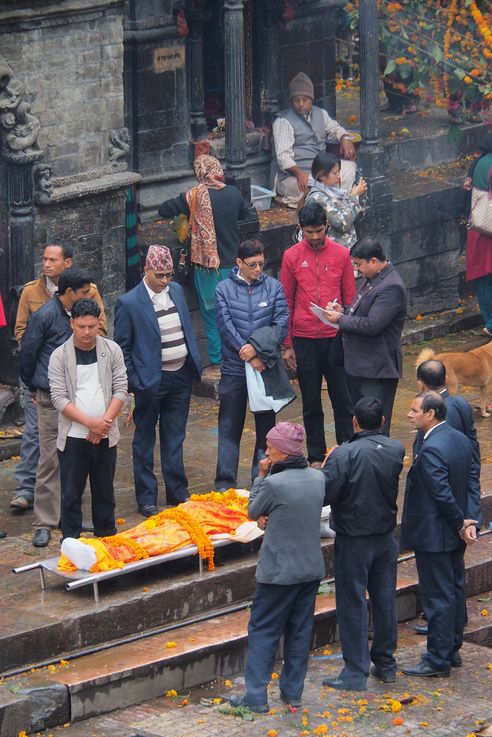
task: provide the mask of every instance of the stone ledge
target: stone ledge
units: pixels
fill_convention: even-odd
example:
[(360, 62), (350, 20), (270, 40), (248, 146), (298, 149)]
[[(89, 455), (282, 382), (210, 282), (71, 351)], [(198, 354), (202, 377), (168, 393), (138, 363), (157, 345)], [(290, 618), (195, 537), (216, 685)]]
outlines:
[(51, 206), (69, 200), (82, 198), (101, 194), (133, 185), (141, 181), (141, 175), (134, 172), (122, 172), (120, 173), (103, 175), (100, 178), (76, 183), (54, 189), (52, 199), (44, 206)]

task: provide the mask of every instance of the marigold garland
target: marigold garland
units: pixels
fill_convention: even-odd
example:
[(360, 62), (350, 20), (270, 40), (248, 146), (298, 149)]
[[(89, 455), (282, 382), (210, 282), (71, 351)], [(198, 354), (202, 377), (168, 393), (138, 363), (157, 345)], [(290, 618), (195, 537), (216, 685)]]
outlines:
[[(149, 554), (144, 547), (134, 540), (130, 538), (123, 532), (115, 535), (100, 538), (100, 540), (109, 546), (120, 545), (125, 546), (131, 550), (135, 555), (137, 560), (148, 558)], [(108, 549), (108, 555), (112, 557), (109, 551)]]
[(215, 569), (214, 560), (214, 551), (211, 539), (198, 522), (193, 519), (191, 515), (182, 509), (180, 504), (178, 507), (165, 510), (152, 518), (158, 524), (165, 519), (170, 519), (176, 522), (184, 528), (188, 533), (190, 538), (197, 548), (201, 559), (208, 559), (208, 570), (211, 571)]
[(469, 4), (469, 8), (476, 25), (485, 41), (492, 49), (492, 33), (489, 28), (481, 12), (477, 6), (475, 1), (473, 0)]
[(248, 502), (248, 497), (238, 494), (234, 488), (230, 488), (225, 492), (218, 492), (214, 491), (204, 494), (192, 494), (190, 497), (190, 501), (212, 501), (221, 504), (234, 511), (240, 511), (247, 512)]

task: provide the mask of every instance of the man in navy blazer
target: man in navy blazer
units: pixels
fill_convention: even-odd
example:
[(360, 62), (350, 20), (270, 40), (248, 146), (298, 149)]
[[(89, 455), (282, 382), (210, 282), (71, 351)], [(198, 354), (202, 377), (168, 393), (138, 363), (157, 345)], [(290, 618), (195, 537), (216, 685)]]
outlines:
[(167, 247), (151, 245), (147, 254), (144, 278), (140, 284), (117, 300), (115, 310), (114, 339), (122, 348), (127, 369), (129, 388), (135, 395), (134, 421), (135, 431), (132, 449), (136, 499), (139, 511), (145, 518), (157, 513), (157, 481), (154, 470), (155, 427), (159, 420), (161, 467), (166, 489), (167, 503), (173, 506), (189, 499), (188, 484), (183, 461), (183, 450), (193, 379), (201, 377), (202, 367), (197, 345), (192, 331), (189, 313), (181, 286), (170, 281), (173, 275), (172, 255)]
[(350, 391), (354, 405), (363, 397), (368, 396), (379, 399), (382, 403), (385, 420), (382, 430), (384, 434), (389, 435), (393, 404), (399, 379), (402, 373), (401, 335), (406, 314), (407, 299), (405, 286), (400, 276), (388, 260), (379, 242), (371, 237), (364, 237), (354, 244), (351, 250), (352, 263), (365, 280), (347, 310), (337, 303), (327, 303), (326, 314), (330, 321), (338, 324), (342, 334), (345, 370), (348, 376)]
[(466, 545), (476, 543), (477, 529), (480, 519), (480, 495), (478, 481), (474, 476), (473, 450), (469, 439), (445, 422), (446, 404), (443, 398), (435, 392), (426, 392), (414, 398), (408, 416), (412, 425), (424, 434), (423, 443), (411, 466), (407, 478), (401, 529), (402, 547), (415, 550), (422, 605), (428, 622), (427, 650), (416, 665), (401, 668), (406, 675), (448, 677), (451, 666), (459, 667), (462, 661), (458, 651), (462, 645), (466, 603), (464, 556)]

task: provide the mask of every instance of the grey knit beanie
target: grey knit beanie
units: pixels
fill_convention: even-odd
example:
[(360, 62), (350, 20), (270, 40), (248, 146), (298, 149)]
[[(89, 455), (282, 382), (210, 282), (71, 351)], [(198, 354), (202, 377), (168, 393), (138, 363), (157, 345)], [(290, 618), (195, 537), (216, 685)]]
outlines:
[(290, 81), (288, 89), (289, 99), (291, 99), (296, 96), (306, 96), (314, 100), (314, 87), (310, 78), (304, 73), (300, 72)]

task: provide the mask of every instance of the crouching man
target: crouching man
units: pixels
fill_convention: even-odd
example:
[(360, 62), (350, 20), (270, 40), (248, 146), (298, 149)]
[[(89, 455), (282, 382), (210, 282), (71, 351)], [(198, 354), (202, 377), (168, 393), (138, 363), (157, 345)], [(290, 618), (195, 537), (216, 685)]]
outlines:
[(78, 538), (81, 532), (82, 520), (82, 497), (88, 476), (91, 484), (93, 526), (95, 535), (101, 537), (116, 534), (114, 513), (115, 503), (113, 482), (116, 464), (116, 447), (119, 437), (117, 417), (127, 397), (127, 376), (122, 351), (116, 343), (98, 335), (100, 307), (93, 299), (80, 299), (72, 306), (71, 315), (72, 337), (54, 351), (49, 361), (48, 374), (52, 404), (59, 412), (58, 436), (57, 443), (60, 465), (61, 497), (61, 525), (63, 538)]
[(300, 705), (308, 663), (315, 602), (320, 580), (325, 574), (324, 560), (320, 546), (319, 528), (324, 496), (324, 477), (319, 471), (311, 469), (303, 453), (304, 430), (301, 425), (281, 421), (267, 433), (266, 458), (260, 461), (258, 475), (251, 489), (247, 513), (265, 532), (256, 573), (257, 584), (248, 629), (248, 653), (245, 675), (246, 691), (243, 696), (232, 696), (229, 700), (233, 706), (245, 705), (255, 712), (269, 711), (267, 691), (277, 652), (280, 636), (284, 636), (284, 663), (279, 683), (282, 701), (293, 706)]

